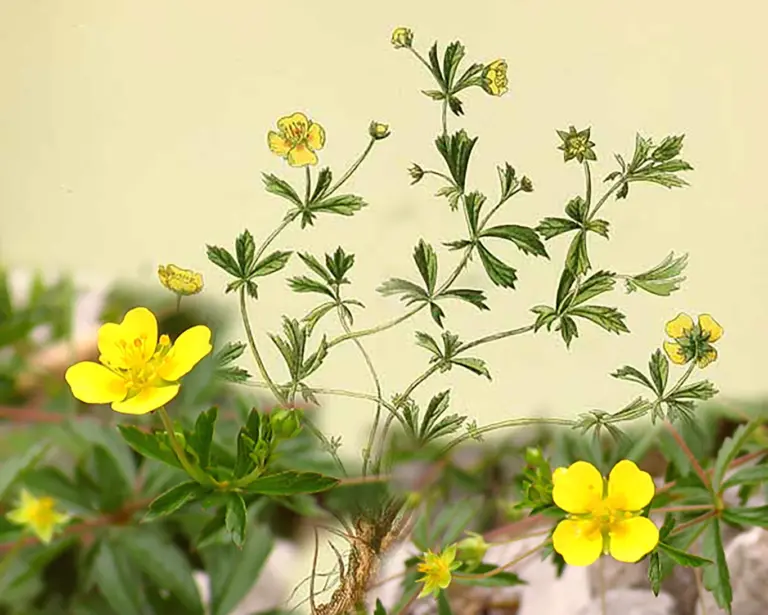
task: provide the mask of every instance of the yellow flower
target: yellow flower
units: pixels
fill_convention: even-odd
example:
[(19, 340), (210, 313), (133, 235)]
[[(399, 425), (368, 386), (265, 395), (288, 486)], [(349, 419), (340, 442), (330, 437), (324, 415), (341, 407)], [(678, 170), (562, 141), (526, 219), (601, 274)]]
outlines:
[(369, 134), (372, 138), (376, 140), (380, 140), (384, 139), (390, 135), (389, 125), (373, 121), (369, 126)]
[(698, 317), (698, 323), (694, 324), (693, 320), (688, 314), (681, 313), (666, 324), (666, 334), (676, 341), (665, 341), (663, 347), (672, 362), (682, 365), (695, 359), (699, 368), (704, 368), (717, 359), (717, 350), (711, 345), (722, 337), (724, 330), (709, 314), (703, 314)]
[(41, 542), (48, 545), (59, 527), (69, 522), (70, 516), (55, 510), (56, 501), (50, 497), (36, 498), (26, 490), (22, 488), (17, 508), (9, 512), (6, 516), (12, 523), (24, 526), (38, 537)]
[(291, 166), (300, 167), (317, 164), (318, 160), (315, 152), (323, 148), (325, 143), (325, 131), (320, 125), (311, 121), (302, 112), (297, 112), (292, 115), (284, 117), (278, 120), (277, 124), (279, 132), (272, 131), (268, 132), (268, 145), (272, 152), (286, 159)]
[(483, 74), (483, 88), (490, 94), (496, 96), (500, 96), (507, 92), (508, 88), (507, 67), (506, 61), (502, 59), (497, 59), (485, 67)]
[(176, 396), (180, 388), (179, 379), (186, 374), (211, 351), (211, 330), (205, 326), (195, 326), (182, 333), (172, 345), (168, 335), (158, 335), (156, 318), (148, 308), (139, 307), (129, 311), (120, 324), (106, 323), (98, 331), (99, 363), (87, 361), (77, 363), (68, 368), (65, 378), (76, 398), (88, 404), (111, 404), (114, 411), (129, 414), (145, 414), (163, 406)]
[(169, 290), (179, 295), (187, 296), (196, 294), (202, 291), (203, 287), (203, 279), (201, 274), (192, 270), (181, 268), (173, 264), (158, 266), (158, 276), (162, 285)]
[(412, 46), (413, 38), (413, 32), (409, 28), (403, 27), (398, 27), (393, 31), (391, 40), (392, 44), (395, 48), (408, 48)]
[(559, 522), (553, 534), (553, 547), (570, 566), (585, 566), (592, 564), (605, 552), (621, 562), (635, 563), (655, 548), (659, 539), (658, 528), (646, 517), (640, 516), (640, 512), (651, 502), (655, 492), (655, 485), (650, 475), (628, 460), (623, 460), (615, 465), (606, 482), (595, 467), (585, 461), (578, 461), (566, 468), (558, 468), (553, 473), (553, 500), (557, 506), (568, 513), (568, 518)]
[(418, 564), (417, 571), (425, 575), (416, 581), (425, 584), (419, 596), (422, 597), (431, 594), (437, 595), (442, 589), (446, 589), (450, 584), (452, 579), (451, 572), (461, 566), (460, 562), (455, 562), (456, 554), (456, 545), (452, 545), (445, 549), (439, 554), (434, 553), (430, 550), (423, 554), (423, 563)]

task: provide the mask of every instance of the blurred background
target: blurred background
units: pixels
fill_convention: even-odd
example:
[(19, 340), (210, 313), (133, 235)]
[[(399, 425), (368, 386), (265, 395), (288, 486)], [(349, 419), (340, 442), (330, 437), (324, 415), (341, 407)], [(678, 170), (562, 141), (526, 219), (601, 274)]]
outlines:
[[(431, 87), (428, 75), (409, 53), (391, 48), (391, 29), (406, 25), (415, 31), (414, 46), (425, 54), (432, 42), (463, 41), (470, 61), (508, 60), (510, 92), (499, 100), (474, 89), (465, 98), (465, 117), (449, 119), (449, 126), (479, 136), (468, 185), (491, 194), (497, 189), (496, 166), (506, 161), (534, 181), (535, 192), (515, 198), (500, 220), (533, 226), (543, 217), (560, 215), (564, 204), (584, 188), (578, 165), (563, 165), (556, 129), (592, 127), (599, 179), (614, 169), (613, 153), (631, 156), (636, 131), (659, 140), (669, 134), (686, 134), (683, 157), (695, 167), (684, 190), (638, 184), (626, 201), (609, 202), (603, 211), (611, 223), (611, 242), (595, 241), (590, 250), (595, 267), (633, 274), (657, 265), (671, 250), (691, 255), (683, 288), (668, 298), (615, 292), (612, 302), (626, 314), (631, 334), (618, 336), (587, 326), (568, 352), (556, 334), (525, 335), (481, 348), (494, 381), (455, 371), (431, 380), (422, 397), (452, 385), (454, 408), (483, 424), (509, 417), (541, 414), (567, 416), (592, 409), (617, 410), (637, 391), (608, 375), (623, 363), (641, 366), (664, 339), (664, 323), (680, 312), (710, 312), (725, 328), (718, 361), (706, 369), (724, 401), (759, 398), (765, 391), (763, 350), (768, 344), (765, 324), (768, 200), (762, 185), (767, 141), (764, 4), (737, 0), (726, 7), (689, 0), (632, 3), (592, 0), (575, 3), (477, 0), (471, 3), (392, 0), (386, 3), (165, 0), (0, 0), (0, 265), (10, 272), (19, 301), (28, 293), (32, 273), (72, 274), (78, 294), (74, 336), (87, 341), (97, 326), (106, 294), (116, 284), (157, 291), (156, 266), (170, 262), (204, 272), (206, 292), (185, 302), (222, 310), (216, 342), (242, 338), (233, 295), (224, 296), (225, 275), (206, 261), (205, 243), (229, 246), (246, 227), (260, 242), (282, 219), (285, 203), (263, 191), (261, 172), (275, 173), (298, 184), (303, 176), (267, 150), (266, 136), (279, 118), (301, 110), (327, 130), (320, 161), (340, 174), (366, 146), (370, 120), (388, 123), (391, 129), (347, 186), (370, 204), (352, 218), (326, 216), (304, 231), (292, 226), (274, 247), (328, 253), (340, 245), (356, 255), (351, 293), (367, 305), (356, 326), (370, 327), (402, 314), (402, 303), (374, 291), (384, 279), (413, 275), (412, 249), (421, 237), (435, 245), (461, 236), (464, 223), (426, 181), (411, 187), (407, 169), (412, 162), (436, 167), (434, 140), (440, 128), (439, 104), (419, 93)], [(486, 289), (492, 309), (489, 315), (463, 303), (449, 306), (448, 327), (466, 339), (530, 323), (530, 306), (552, 301), (567, 243), (553, 240), (548, 246), (553, 262), (508, 253), (519, 272), (518, 290), (492, 289), (475, 262), (460, 285)], [(366, 340), (388, 395), (402, 389), (426, 366), (427, 354), (412, 343), (414, 330), (435, 331), (426, 311), (402, 326)], [(264, 279), (250, 313), (269, 365), (282, 377), (280, 359), (265, 334), (279, 329), (282, 313), (299, 318), (313, 306), (311, 298), (290, 293), (283, 279), (301, 272), (295, 259), (283, 274)], [(333, 398), (320, 418), (328, 434), (342, 437), (342, 455), (358, 456), (373, 409), (365, 402)], [(315, 386), (368, 390), (371, 381), (353, 345), (342, 345), (312, 379)], [(457, 255), (440, 249), (442, 273), (455, 266)]]

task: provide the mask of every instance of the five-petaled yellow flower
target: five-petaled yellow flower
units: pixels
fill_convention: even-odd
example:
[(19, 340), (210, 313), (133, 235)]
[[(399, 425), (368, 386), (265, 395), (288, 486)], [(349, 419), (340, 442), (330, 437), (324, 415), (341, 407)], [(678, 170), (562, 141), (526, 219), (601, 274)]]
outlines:
[(693, 320), (689, 315), (682, 313), (666, 324), (666, 333), (676, 341), (665, 341), (663, 345), (666, 353), (672, 362), (682, 365), (695, 359), (699, 368), (704, 368), (717, 359), (717, 350), (710, 345), (722, 337), (724, 330), (709, 314), (703, 314), (698, 317), (698, 323), (694, 324)]
[(392, 45), (396, 48), (404, 48), (411, 47), (413, 42), (413, 33), (411, 29), (404, 27), (398, 27), (393, 31), (391, 39)]
[(418, 564), (417, 568), (418, 572), (423, 573), (423, 577), (416, 581), (425, 584), (418, 597), (423, 597), (429, 594), (437, 595), (441, 590), (445, 589), (450, 585), (452, 578), (451, 573), (462, 564), (455, 561), (457, 548), (455, 544), (444, 549), (440, 554), (435, 554), (430, 550), (423, 554), (423, 563)]
[(497, 59), (486, 66), (483, 72), (483, 88), (490, 94), (496, 96), (500, 96), (507, 92), (508, 88), (507, 65), (506, 61), (502, 59)]
[(659, 532), (653, 521), (639, 514), (651, 501), (655, 493), (655, 485), (650, 475), (637, 467), (631, 460), (621, 460), (611, 471), (607, 481), (593, 465), (580, 460), (565, 468), (557, 468), (553, 474), (553, 500), (557, 506), (568, 513), (568, 518), (559, 522), (553, 534), (553, 547), (570, 566), (585, 566), (592, 564), (603, 554), (609, 554), (620, 562), (635, 563), (655, 548), (659, 539)]
[(114, 411), (129, 414), (146, 414), (164, 405), (176, 396), (180, 388), (179, 379), (186, 374), (211, 351), (211, 332), (208, 327), (200, 325), (192, 327), (181, 334), (173, 344), (167, 335), (161, 335), (158, 341), (158, 330), (156, 318), (148, 308), (138, 307), (129, 311), (120, 324), (106, 323), (98, 331), (99, 363), (87, 361), (77, 363), (68, 368), (65, 378), (76, 398), (90, 404), (111, 404)]
[(271, 151), (276, 154), (285, 158), (291, 166), (300, 167), (317, 164), (318, 160), (315, 152), (323, 148), (325, 143), (325, 132), (322, 126), (309, 120), (302, 112), (297, 112), (292, 115), (284, 117), (278, 120), (277, 124), (279, 132), (272, 131), (268, 132), (268, 144)]
[(53, 498), (45, 496), (38, 499), (23, 488), (20, 493), (20, 499), (16, 508), (6, 514), (7, 519), (15, 524), (24, 526), (38, 537), (41, 542), (45, 544), (50, 543), (56, 531), (62, 526), (69, 522), (70, 516), (55, 510), (56, 502)]
[(179, 295), (184, 296), (193, 295), (202, 291), (203, 287), (203, 279), (201, 273), (179, 267), (173, 264), (169, 264), (165, 266), (161, 265), (158, 268), (158, 276), (162, 285), (169, 290)]

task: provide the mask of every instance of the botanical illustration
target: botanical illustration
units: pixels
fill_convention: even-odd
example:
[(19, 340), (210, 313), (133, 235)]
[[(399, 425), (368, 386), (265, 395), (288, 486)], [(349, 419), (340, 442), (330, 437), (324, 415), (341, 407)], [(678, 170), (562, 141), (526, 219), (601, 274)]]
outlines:
[[(564, 352), (578, 353), (584, 330), (626, 336), (643, 311), (620, 311), (611, 300), (618, 292), (683, 297), (687, 255), (647, 242), (645, 271), (621, 272), (593, 256), (596, 242), (617, 242), (629, 230), (610, 222), (612, 209), (641, 190), (658, 189), (658, 207), (674, 207), (676, 191), (685, 188), (692, 171), (681, 135), (627, 135), (625, 152), (601, 151), (596, 127), (564, 125), (552, 131), (552, 164), (566, 164), (572, 173), (571, 199), (548, 206), (535, 227), (516, 223), (517, 205), (548, 179), (525, 174), (526, 160), (498, 160), (496, 185), (476, 185), (476, 155), (484, 140), (461, 127), (477, 96), (508, 97), (514, 80), (504, 59), (478, 60), (459, 41), (422, 46), (413, 30), (399, 26), (392, 32), (393, 62), (414, 62), (423, 67), (423, 95), (435, 104), (435, 141), (410, 145), (415, 157), (437, 150), (439, 167), (415, 161), (392, 181), (410, 182), (419, 199), (437, 201), (434, 216), (458, 216), (465, 224), (459, 236), (440, 237), (413, 226), (413, 253), (390, 255), (393, 262), (409, 259), (411, 274), (377, 281), (381, 301), (400, 302), (403, 311), (391, 321), (372, 323), (355, 291), (362, 284), (354, 265), (368, 255), (350, 253), (340, 235), (326, 254), (283, 243), (285, 228), (316, 232), (330, 216), (344, 216), (352, 234), (377, 197), (350, 191), (348, 181), (362, 165), (375, 165), (377, 152), (402, 136), (377, 117), (345, 169), (323, 165), (324, 146), (335, 134), (309, 107), (264, 120), (263, 146), (274, 154), (274, 165), (263, 173), (264, 187), (275, 207), (273, 229), (244, 228), (228, 245), (205, 245), (210, 266), (228, 275), (225, 288), (203, 283), (206, 275), (162, 258), (156, 282), (166, 296), (144, 302), (115, 296), (98, 333), (98, 350), (69, 363), (49, 386), (55, 419), (0, 466), (0, 614), (119, 614), (231, 613), (259, 578), (286, 517), (310, 529), (316, 562), (289, 600), (266, 613), (406, 615), (422, 604), (443, 615), (468, 613), (457, 596), (461, 587), (505, 588), (527, 582), (516, 566), (528, 558), (546, 559), (556, 570), (601, 565), (606, 558), (645, 567), (650, 593), (658, 593), (677, 568), (690, 568), (704, 592), (728, 611), (734, 595), (722, 539), (726, 527), (767, 526), (768, 508), (750, 500), (768, 481), (768, 448), (760, 416), (743, 421), (722, 442), (710, 447), (699, 406), (718, 392), (707, 376), (727, 324), (693, 306), (658, 323), (658, 338), (647, 340), (647, 365), (618, 364), (610, 377), (626, 382), (626, 403), (619, 408), (591, 409), (562, 418), (514, 416), (486, 426), (452, 408), (451, 388), (435, 388), (432, 376), (449, 373), (457, 389), (468, 376), (504, 383), (506, 366), (486, 363), (482, 351), (490, 344), (514, 346), (520, 336), (556, 336)], [(7, 406), (25, 406), (23, 344), (34, 326), (53, 323), (65, 340), (67, 311), (55, 303), (73, 289), (39, 286), (36, 304), (12, 306), (5, 276), (0, 287), (0, 343), (21, 354), (4, 368), (0, 402)], [(512, 302), (517, 288), (526, 284), (529, 259), (543, 259), (558, 272), (558, 284), (531, 306), (526, 319), (471, 339), (452, 323), (452, 308), (465, 303), (480, 316), (494, 308), (487, 290), (503, 288)], [(394, 390), (365, 342), (407, 327), (423, 355), (423, 367), (403, 389)], [(317, 424), (319, 411), (333, 425), (335, 397), (353, 398), (371, 424), (363, 451), (352, 450)], [(512, 460), (514, 470), (489, 491), (488, 475), (461, 470), (455, 453), (470, 447)], [(320, 388), (317, 376), (343, 346), (353, 347), (369, 378)], [(223, 344), (216, 338), (221, 319), (202, 302), (213, 293), (238, 305), (240, 342)], [(411, 544), (413, 554), (397, 574), (398, 599), (381, 600), (381, 569), (394, 546)], [(264, 330), (258, 300), (273, 291), (286, 293), (280, 330)], [(484, 559), (493, 545), (537, 537), (537, 546), (500, 565)], [(49, 564), (65, 554), (70, 576), (65, 588), (51, 590), (44, 580)], [(317, 305), (305, 314), (291, 309), (292, 292), (313, 297)], [(410, 482), (394, 479), (400, 467), (416, 462), (426, 469)], [(194, 570), (208, 574), (211, 594), (203, 600), (192, 578)], [(498, 445), (512, 429), (531, 436), (525, 446)], [(642, 463), (652, 451), (663, 458), (663, 469), (653, 474)], [(335, 566), (330, 572), (318, 569), (318, 552), (331, 550)], [(268, 364), (263, 349), (277, 348), (283, 364)], [(467, 284), (467, 271), (483, 272), (484, 285)], [(723, 495), (736, 489), (736, 504)], [(499, 526), (522, 529), (500, 534)], [(284, 290), (273, 281), (284, 275)]]

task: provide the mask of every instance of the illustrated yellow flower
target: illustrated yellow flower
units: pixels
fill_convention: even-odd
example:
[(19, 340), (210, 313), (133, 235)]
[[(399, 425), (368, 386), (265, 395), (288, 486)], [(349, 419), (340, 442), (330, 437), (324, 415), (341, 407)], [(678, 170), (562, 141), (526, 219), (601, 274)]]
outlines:
[(578, 461), (566, 468), (558, 468), (553, 473), (553, 499), (556, 505), (569, 514), (567, 518), (559, 522), (553, 534), (553, 548), (565, 558), (567, 564), (575, 566), (586, 566), (592, 564), (603, 554), (609, 554), (618, 561), (629, 563), (637, 562), (656, 547), (659, 539), (659, 531), (651, 520), (639, 514), (650, 503), (655, 493), (655, 485), (650, 475), (637, 467), (632, 461), (622, 460), (613, 467), (606, 482), (595, 466), (583, 461)]
[(688, 314), (681, 313), (666, 324), (666, 334), (676, 341), (665, 341), (663, 345), (665, 351), (672, 362), (681, 365), (695, 360), (699, 368), (704, 368), (717, 359), (717, 350), (711, 345), (722, 337), (724, 330), (709, 314), (703, 314), (698, 317), (698, 323), (694, 324), (693, 320)]
[(301, 167), (317, 164), (318, 160), (315, 152), (322, 149), (325, 143), (325, 132), (322, 126), (309, 120), (302, 112), (297, 112), (291, 115), (282, 118), (277, 121), (278, 132), (272, 131), (268, 132), (268, 145), (272, 152), (286, 159), (292, 167)]
[(369, 125), (369, 134), (372, 138), (376, 140), (380, 140), (384, 139), (390, 135), (389, 125), (374, 121)]
[(129, 311), (120, 324), (106, 323), (98, 331), (99, 363), (87, 361), (77, 363), (68, 368), (65, 378), (76, 398), (88, 404), (110, 404), (113, 410), (127, 414), (145, 414), (163, 406), (176, 396), (180, 388), (178, 381), (211, 351), (211, 332), (208, 327), (200, 325), (192, 327), (181, 334), (173, 344), (167, 335), (161, 335), (158, 341), (158, 328), (156, 319), (151, 311), (141, 306)]
[(497, 59), (486, 66), (483, 72), (483, 87), (486, 92), (494, 96), (500, 96), (507, 92), (508, 88), (508, 84), (507, 71), (508, 67), (506, 61), (502, 59)]
[(56, 502), (52, 497), (46, 497), (37, 498), (23, 488), (20, 493), (20, 499), (16, 508), (7, 513), (8, 520), (15, 524), (24, 526), (38, 537), (41, 542), (45, 544), (50, 543), (54, 535), (59, 528), (69, 522), (70, 516), (55, 510)]
[(422, 558), (424, 561), (417, 566), (418, 572), (423, 573), (423, 577), (416, 581), (425, 584), (418, 597), (423, 597), (429, 594), (437, 595), (442, 589), (446, 589), (450, 584), (452, 579), (451, 573), (461, 565), (460, 562), (455, 562), (456, 554), (456, 545), (451, 545), (445, 549), (439, 554), (435, 554), (430, 550), (423, 554)]
[(162, 285), (167, 289), (181, 296), (195, 295), (203, 290), (203, 279), (201, 274), (192, 270), (181, 268), (173, 264), (169, 264), (165, 266), (161, 265), (158, 268), (158, 276)]
[(408, 48), (412, 46), (413, 40), (413, 33), (411, 29), (404, 27), (398, 27), (393, 31), (391, 40), (392, 44), (395, 48)]

